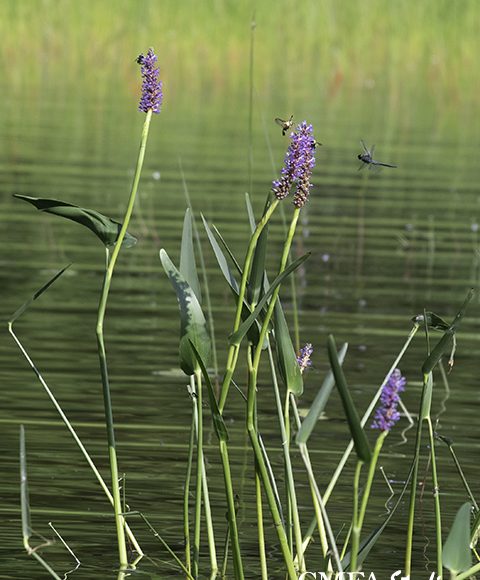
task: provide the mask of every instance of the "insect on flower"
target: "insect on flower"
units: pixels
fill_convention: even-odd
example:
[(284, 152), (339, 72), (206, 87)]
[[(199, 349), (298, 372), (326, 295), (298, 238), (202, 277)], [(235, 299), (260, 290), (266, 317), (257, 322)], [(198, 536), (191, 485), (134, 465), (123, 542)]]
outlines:
[(136, 63), (140, 65), (142, 65), (144, 62), (144, 56), (143, 54), (139, 54), (135, 60)]
[(282, 127), (282, 135), (285, 136), (285, 135), (289, 129), (293, 126), (293, 115), (291, 115), (288, 121), (278, 117), (275, 118), (275, 122)]

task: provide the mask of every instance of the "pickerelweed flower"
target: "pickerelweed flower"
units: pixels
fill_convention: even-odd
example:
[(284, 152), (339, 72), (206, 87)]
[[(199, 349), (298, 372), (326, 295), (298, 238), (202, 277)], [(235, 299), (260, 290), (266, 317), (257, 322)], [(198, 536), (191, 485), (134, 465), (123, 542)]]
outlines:
[(283, 167), (281, 171), (281, 179), (273, 181), (272, 189), (277, 199), (282, 200), (288, 195), (295, 182), (296, 184), (296, 190), (293, 201), (294, 204), (298, 209), (304, 206), (308, 198), (311, 188), (310, 179), (315, 162), (315, 150), (317, 143), (313, 136), (313, 127), (304, 120), (290, 135), (291, 141), (286, 154)]
[(297, 356), (297, 362), (300, 368), (302, 375), (304, 371), (312, 365), (311, 356), (313, 352), (313, 347), (311, 343), (307, 343), (303, 348), (301, 348), (299, 353)]
[(139, 110), (146, 113), (150, 110), (154, 113), (158, 114), (160, 112), (163, 99), (162, 83), (158, 78), (159, 74), (159, 70), (156, 66), (157, 58), (152, 48), (149, 48), (146, 55), (140, 54), (136, 60), (141, 66), (142, 84), (142, 93), (139, 105)]
[(392, 427), (397, 423), (400, 418), (400, 414), (397, 409), (400, 397), (399, 394), (405, 390), (406, 382), (406, 378), (401, 373), (400, 369), (395, 369), (391, 374), (382, 391), (380, 398), (381, 405), (376, 410), (371, 428), (378, 429), (382, 431), (390, 431)]

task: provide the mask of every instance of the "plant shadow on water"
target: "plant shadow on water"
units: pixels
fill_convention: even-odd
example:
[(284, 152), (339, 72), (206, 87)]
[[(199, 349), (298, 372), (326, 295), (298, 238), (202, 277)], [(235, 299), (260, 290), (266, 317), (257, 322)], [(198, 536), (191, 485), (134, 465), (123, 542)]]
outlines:
[[(289, 128), (284, 168), (259, 212), (247, 197), (245, 215), (247, 250), (239, 248), (237, 226), (217, 229), (209, 219), (203, 218), (202, 249), (194, 232), (201, 222), (187, 208), (178, 260), (173, 257), (177, 245), (163, 234), (160, 261), (146, 261), (146, 251), (137, 259), (126, 255), (114, 281), (104, 338), (103, 321), (116, 259), (135, 239), (127, 230), (134, 205), (152, 113), (159, 112), (161, 97), (153, 51), (138, 59), (145, 83), (140, 108), (147, 116), (128, 208), (123, 220), (115, 221), (98, 211), (47, 198), (16, 194), (43, 212), (74, 220), (92, 230), (105, 246), (105, 268), (78, 265), (42, 276), (44, 285), (9, 319), (9, 331), (41, 388), (12, 404), (12, 424), (26, 424), (26, 446), (23, 427), (21, 433), (22, 524), (25, 549), (51, 576), (75, 569), (74, 554), (82, 564), (69, 577), (89, 578), (94, 575), (203, 578), (226, 570), (234, 578), (297, 578), (307, 571), (344, 570), (409, 571), (423, 547), (413, 541), (414, 524), (426, 532), (431, 570), (450, 569), (465, 579), (472, 564), (470, 537), (478, 532), (478, 517), (470, 523), (472, 507), (479, 510), (462, 470), (463, 458), (454, 465), (436, 440), (432, 399), (441, 386), (466, 375), (456, 362), (449, 378), (436, 366), (453, 352), (458, 328), (474, 295), (471, 291), (455, 317), (451, 315), (469, 281), (463, 278), (442, 302), (441, 316), (419, 308), (412, 325), (404, 302), (386, 318), (378, 306), (369, 309), (365, 294), (375, 303), (376, 295), (366, 280), (374, 259), (388, 270), (390, 258), (381, 252), (386, 235), (364, 209), (375, 208), (380, 176), (362, 178), (359, 197), (348, 208), (345, 223), (361, 217), (361, 247), (341, 238), (344, 225), (334, 212), (346, 202), (327, 198), (323, 216), (311, 182), (318, 149), (312, 126), (304, 121)], [(427, 233), (418, 219), (418, 232), (407, 229), (399, 235), (401, 257), (396, 272), (407, 282), (418, 257), (427, 248), (426, 277), (433, 281), (436, 232), (431, 221)], [(416, 422), (417, 432), (403, 447), (397, 447), (400, 393)], [(160, 366), (156, 338), (160, 334), (161, 359), (173, 360), (177, 331), (170, 282), (180, 309), (180, 367), (184, 374)], [(326, 335), (332, 331), (341, 336), (365, 339), (366, 344), (336, 345), (331, 333), (326, 346), (319, 344), (300, 350), (299, 336)], [(336, 260), (344, 247), (352, 254), (357, 285), (353, 290), (341, 283), (342, 267)], [(320, 260), (306, 231), (315, 220), (321, 220), (328, 245)], [(98, 379), (92, 371), (94, 353), (84, 336), (91, 338), (96, 327), (105, 408), (98, 399)], [(317, 294), (334, 309), (310, 316), (309, 301), (323, 282), (326, 289)], [(18, 482), (7, 480), (7, 514), (18, 515)], [(379, 476), (380, 466), (395, 480), (387, 515), (382, 507), (390, 492)], [(432, 474), (423, 482), (430, 493), (416, 494), (423, 461)], [(466, 362), (470, 337), (466, 331), (454, 356)], [(97, 322), (91, 317), (85, 304), (93, 304), (103, 276)], [(345, 304), (359, 304), (356, 312), (339, 315), (332, 294)], [(56, 316), (67, 321), (70, 328), (63, 338), (56, 335)], [(57, 419), (44, 405), (45, 391), (61, 416)], [(14, 390), (33, 382), (20, 372)], [(216, 373), (212, 350), (227, 364)], [(444, 500), (438, 490), (455, 490), (453, 501)], [(198, 275), (196, 262), (201, 250), (207, 258)], [(215, 315), (217, 352), (212, 344), (212, 319)], [(213, 267), (218, 265), (224, 281), (214, 282)], [(18, 555), (6, 557), (11, 569), (18, 564)], [(143, 224), (147, 231), (153, 227), (155, 212)], [(60, 354), (65, 345), (72, 356), (73, 364)], [(100, 439), (107, 428), (108, 456)], [(405, 393), (403, 374), (414, 377)], [(379, 398), (374, 430), (368, 429)], [(34, 530), (56, 542), (47, 546)], [(452, 427), (446, 407), (441, 422)], [(142, 332), (130, 333), (132, 323), (142, 325)], [(16, 447), (16, 434), (3, 445)], [(89, 481), (84, 459), (94, 471)], [(151, 375), (138, 376), (142, 365)], [(54, 520), (56, 534), (45, 524)], [(141, 220), (147, 215), (140, 199)], [(58, 532), (73, 552), (63, 547)], [(158, 280), (161, 265), (167, 276)], [(326, 422), (319, 421), (328, 405)], [(64, 306), (59, 297), (65, 284)], [(417, 339), (425, 332), (425, 345)], [(136, 571), (127, 571), (136, 560)]]

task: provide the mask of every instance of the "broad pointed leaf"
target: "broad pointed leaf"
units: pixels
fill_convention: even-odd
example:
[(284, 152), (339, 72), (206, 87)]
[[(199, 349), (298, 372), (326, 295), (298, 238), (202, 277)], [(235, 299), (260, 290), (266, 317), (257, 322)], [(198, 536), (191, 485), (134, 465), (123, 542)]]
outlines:
[(472, 558), (470, 546), (470, 536), (471, 504), (467, 502), (461, 506), (456, 515), (448, 536), (443, 548), (443, 565), (453, 573), (457, 574), (468, 570), (472, 564)]
[(181, 251), (179, 271), (194, 292), (200, 304), (202, 303), (201, 291), (197, 272), (193, 242), (193, 238), (192, 215), (190, 209), (187, 209), (184, 218)]
[[(56, 215), (63, 217), (81, 224), (88, 228), (107, 246), (114, 245), (121, 230), (122, 224), (94, 210), (80, 207), (63, 201), (47, 198), (39, 198), (18, 194), (13, 194), (14, 197), (28, 202), (35, 206), (39, 211)], [(126, 231), (122, 246), (128, 248), (136, 244), (137, 239)]]
[(160, 258), (164, 269), (176, 293), (180, 311), (180, 365), (183, 371), (188, 375), (193, 374), (199, 367), (197, 360), (191, 348), (190, 343), (194, 344), (202, 359), (206, 364), (210, 364), (211, 350), (211, 343), (205, 318), (200, 305), (192, 289), (171, 261), (166, 251), (162, 249), (160, 252)]

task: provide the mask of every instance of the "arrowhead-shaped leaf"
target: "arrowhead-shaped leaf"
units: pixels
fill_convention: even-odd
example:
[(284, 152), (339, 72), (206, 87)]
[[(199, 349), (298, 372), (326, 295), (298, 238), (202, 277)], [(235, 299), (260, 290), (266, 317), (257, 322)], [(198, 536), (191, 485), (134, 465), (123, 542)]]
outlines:
[(160, 258), (164, 269), (176, 293), (180, 311), (180, 319), (181, 323), (180, 334), (180, 365), (183, 371), (188, 375), (194, 374), (195, 371), (200, 368), (189, 343), (193, 343), (205, 364), (209, 365), (211, 354), (211, 342), (205, 318), (197, 298), (189, 285), (171, 261), (166, 251), (162, 249), (160, 252)]

